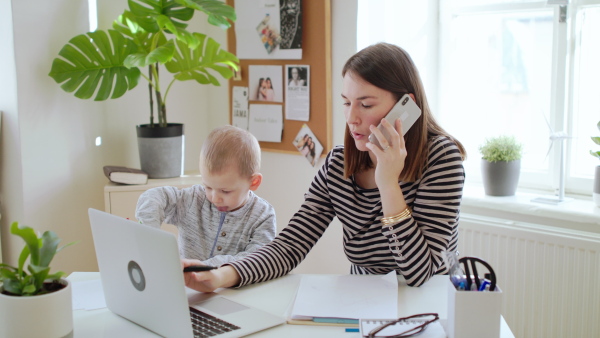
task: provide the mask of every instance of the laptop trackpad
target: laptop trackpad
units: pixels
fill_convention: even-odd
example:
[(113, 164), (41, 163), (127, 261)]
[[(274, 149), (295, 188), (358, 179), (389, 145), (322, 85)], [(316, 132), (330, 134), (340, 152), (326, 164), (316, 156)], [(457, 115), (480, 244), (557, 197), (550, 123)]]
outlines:
[(248, 309), (248, 307), (233, 301), (227, 299), (222, 297), (216, 297), (208, 300), (197, 305), (197, 306), (208, 310), (221, 315), (226, 315)]

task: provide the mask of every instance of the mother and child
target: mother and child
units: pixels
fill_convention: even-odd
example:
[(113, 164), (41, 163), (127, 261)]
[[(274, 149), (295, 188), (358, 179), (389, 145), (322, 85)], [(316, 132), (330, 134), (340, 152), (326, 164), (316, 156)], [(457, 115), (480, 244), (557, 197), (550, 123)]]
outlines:
[[(137, 216), (141, 221), (158, 226), (162, 221), (179, 223), (184, 232), (179, 239), (183, 243), (182, 262), (183, 267), (208, 264), (219, 265), (218, 269), (200, 272), (185, 272), (184, 277), (187, 286), (201, 292), (211, 292), (220, 287), (239, 287), (284, 276), (301, 263), (336, 216), (342, 224), (344, 252), (351, 263), (350, 274), (386, 274), (393, 271), (404, 277), (409, 286), (420, 286), (433, 275), (447, 273), (443, 253), (457, 250), (459, 213), (465, 176), (463, 165), (466, 153), (461, 143), (445, 131), (434, 119), (417, 68), (406, 51), (392, 44), (378, 43), (359, 51), (346, 62), (342, 70), (343, 86), (341, 94), (346, 122), (344, 144), (331, 149), (322, 166), (310, 185), (300, 208), (281, 232), (274, 237), (275, 214), (269, 204), (252, 193), (260, 184), (261, 178), (257, 168), (242, 172), (235, 156), (224, 164), (214, 165), (210, 148), (211, 136), (203, 148), (200, 166), (204, 185), (185, 189), (158, 188), (141, 196)], [(422, 115), (402, 138), (400, 118), (392, 125), (383, 118), (404, 94), (409, 94), (422, 110)], [(214, 246), (228, 248), (228, 259), (221, 259)], [(380, 122), (391, 137), (388, 141), (377, 127)], [(369, 134), (374, 134), (382, 147), (368, 141)], [(225, 202), (219, 194), (232, 197)], [(224, 246), (229, 241), (236, 244)]]

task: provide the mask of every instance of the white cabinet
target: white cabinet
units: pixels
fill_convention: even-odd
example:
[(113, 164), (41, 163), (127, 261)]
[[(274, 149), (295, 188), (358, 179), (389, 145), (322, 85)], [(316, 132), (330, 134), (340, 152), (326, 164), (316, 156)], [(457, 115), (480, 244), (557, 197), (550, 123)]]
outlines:
[(202, 183), (199, 175), (185, 175), (177, 178), (161, 179), (149, 179), (147, 184), (141, 185), (126, 185), (109, 182), (104, 186), (105, 211), (109, 213), (133, 220), (135, 220), (135, 210), (139, 196), (145, 191), (151, 188), (163, 186), (171, 186), (179, 188), (183, 188)]

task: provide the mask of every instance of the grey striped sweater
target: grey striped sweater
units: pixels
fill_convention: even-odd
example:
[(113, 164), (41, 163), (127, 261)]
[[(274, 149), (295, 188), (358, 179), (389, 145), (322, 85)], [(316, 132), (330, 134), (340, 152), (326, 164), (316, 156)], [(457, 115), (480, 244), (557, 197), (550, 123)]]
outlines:
[[(219, 224), (223, 213), (207, 200), (203, 186), (195, 185), (189, 188), (179, 189), (172, 187), (160, 187), (149, 189), (139, 197), (136, 209), (136, 218), (144, 224), (155, 227), (160, 227), (163, 222), (174, 225), (178, 228), (179, 235), (178, 242), (181, 257), (201, 260), (204, 264), (216, 266), (242, 258), (255, 251), (272, 240), (276, 233), (276, 218), (274, 208), (265, 200), (250, 191), (248, 200), (240, 209), (226, 213), (221, 229), (219, 231)], [(213, 257), (209, 256), (215, 246)]]

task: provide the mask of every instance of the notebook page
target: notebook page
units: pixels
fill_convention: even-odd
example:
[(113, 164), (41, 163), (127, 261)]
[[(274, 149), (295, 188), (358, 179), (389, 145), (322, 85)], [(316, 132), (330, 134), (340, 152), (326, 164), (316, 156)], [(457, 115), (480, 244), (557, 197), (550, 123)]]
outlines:
[(291, 314), (292, 319), (309, 320), (316, 317), (333, 318), (387, 318), (397, 316), (398, 302), (398, 282), (394, 271), (387, 275), (345, 275), (333, 277), (325, 275), (310, 275), (302, 277)]

